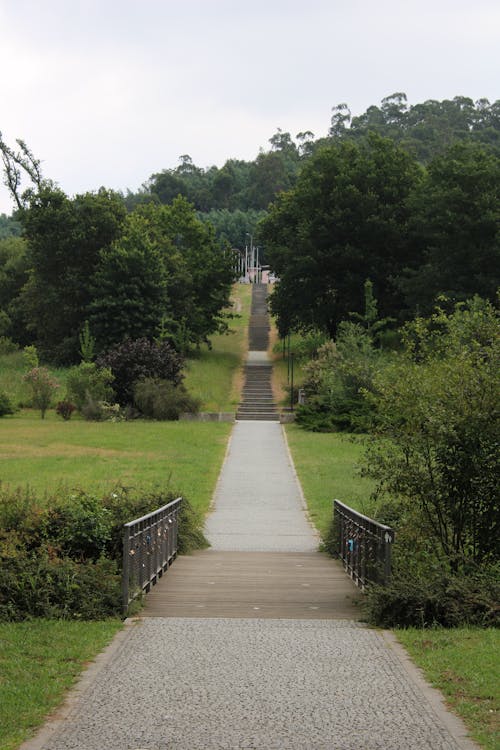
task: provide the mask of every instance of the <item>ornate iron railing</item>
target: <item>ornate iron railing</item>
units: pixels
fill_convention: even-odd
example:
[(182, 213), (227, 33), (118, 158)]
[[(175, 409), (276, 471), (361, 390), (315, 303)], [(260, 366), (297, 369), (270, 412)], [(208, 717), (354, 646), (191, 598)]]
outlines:
[(391, 552), (395, 536), (393, 529), (361, 514), (337, 500), (334, 500), (334, 526), (336, 534), (339, 556), (342, 560), (345, 568), (357, 585), (363, 587), (368, 583), (389, 583), (391, 575)]
[(142, 517), (125, 524), (123, 532), (123, 551), (122, 596), (124, 612), (126, 612), (131, 601), (143, 592), (147, 593), (168, 568), (177, 555), (178, 519), (182, 498), (178, 498), (166, 505)]

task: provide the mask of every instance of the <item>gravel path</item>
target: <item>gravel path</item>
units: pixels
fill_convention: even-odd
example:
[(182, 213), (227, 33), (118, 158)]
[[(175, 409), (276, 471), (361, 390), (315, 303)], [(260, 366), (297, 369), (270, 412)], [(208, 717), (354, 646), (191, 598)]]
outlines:
[(454, 740), (431, 703), (407, 673), (392, 644), (379, 632), (351, 622), (339, 621), (154, 619), (130, 624), (124, 638), (113, 649), (57, 732), (41, 746), (46, 750), (236, 750), (247, 748), (270, 750), (457, 750), (472, 747), (467, 741)]

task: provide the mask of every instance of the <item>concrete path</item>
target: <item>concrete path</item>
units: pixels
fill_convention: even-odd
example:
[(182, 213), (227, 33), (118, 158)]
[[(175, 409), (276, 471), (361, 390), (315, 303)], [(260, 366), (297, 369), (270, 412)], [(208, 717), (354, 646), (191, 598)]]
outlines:
[(243, 421), (235, 424), (224, 464), (215, 493), (212, 511), (206, 520), (206, 533), (213, 549), (237, 551), (292, 551), (307, 552), (317, 550), (320, 539), (308, 519), (301, 492), (284, 438), (281, 425), (277, 422), (257, 421)]
[(462, 724), (445, 710), (440, 696), (425, 684), (391, 634), (365, 627), (354, 619), (355, 611), (345, 592), (335, 605), (335, 586), (353, 587), (338, 565), (317, 552), (318, 538), (308, 520), (296, 477), (279, 423), (261, 421), (236, 423), (207, 524), (212, 550), (178, 560), (149, 596), (143, 617), (128, 621), (123, 632), (89, 670), (64, 706), (33, 741), (24, 744), (22, 750), (414, 750), (471, 750), (476, 746), (467, 739)]

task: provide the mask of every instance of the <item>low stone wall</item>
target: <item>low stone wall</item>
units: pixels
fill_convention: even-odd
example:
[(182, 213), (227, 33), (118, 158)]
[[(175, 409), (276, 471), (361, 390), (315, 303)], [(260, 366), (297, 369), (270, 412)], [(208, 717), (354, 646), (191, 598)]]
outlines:
[(180, 415), (180, 420), (185, 421), (216, 422), (235, 422), (235, 412), (201, 412), (197, 414), (185, 413)]

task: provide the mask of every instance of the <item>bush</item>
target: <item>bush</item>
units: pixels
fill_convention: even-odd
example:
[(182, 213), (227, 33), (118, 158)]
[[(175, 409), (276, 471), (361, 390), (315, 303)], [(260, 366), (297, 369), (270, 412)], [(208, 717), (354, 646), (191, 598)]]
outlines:
[(76, 409), (76, 406), (69, 401), (65, 400), (57, 403), (56, 408), (56, 413), (60, 416), (66, 421), (70, 420), (71, 416)]
[(89, 401), (108, 401), (112, 400), (114, 395), (112, 386), (113, 376), (110, 370), (104, 367), (98, 367), (94, 362), (83, 362), (79, 365), (71, 368), (67, 376), (66, 384), (68, 399), (74, 403), (80, 412)]
[(0, 336), (0, 355), (5, 355), (12, 354), (18, 351), (18, 345), (14, 342), (8, 337), (4, 336)]
[(184, 360), (167, 341), (152, 342), (144, 338), (135, 340), (128, 339), (100, 356), (97, 360), (98, 366), (109, 368), (114, 376), (114, 382), (113, 386), (118, 403), (122, 406), (133, 404), (134, 400), (134, 386), (138, 381), (148, 378), (166, 380), (178, 386), (182, 380), (182, 369)]
[(81, 411), (83, 417), (88, 421), (108, 421), (115, 422), (124, 421), (127, 417), (125, 413), (121, 408), (119, 404), (112, 404), (105, 401), (96, 401), (89, 395)]
[(201, 401), (191, 396), (182, 384), (176, 386), (169, 381), (147, 378), (136, 383), (134, 389), (134, 403), (144, 416), (157, 420), (178, 420), (182, 413), (195, 413), (199, 410)]
[(13, 414), (15, 411), (7, 395), (2, 391), (0, 391), (0, 417), (7, 415)]
[[(92, 495), (83, 491), (71, 492), (62, 488), (53, 497), (44, 497), (40, 503), (31, 491), (18, 489), (14, 491), (0, 487), (0, 620), (21, 620), (27, 617), (39, 617), (99, 619), (121, 613), (121, 577), (123, 524), (166, 504), (176, 498), (172, 492), (159, 491), (146, 493), (121, 487), (103, 497)], [(178, 544), (180, 554), (208, 545), (202, 531), (203, 520), (185, 499), (181, 507)]]
[(368, 621), (373, 624), (384, 627), (420, 627), (438, 625), (446, 627), (455, 627), (463, 625), (498, 626), (500, 622), (500, 572), (498, 567), (485, 569), (462, 575), (455, 575), (443, 570), (417, 575), (413, 573), (396, 575), (389, 586), (372, 585), (367, 589), (363, 605)]
[(30, 617), (77, 619), (100, 619), (121, 614), (121, 578), (115, 562), (103, 558), (95, 562), (77, 562), (67, 557), (59, 557), (46, 551), (35, 554), (20, 553), (16, 558), (2, 559), (0, 570), (0, 621), (20, 621)]
[(337, 342), (328, 342), (319, 348), (317, 357), (306, 366), (306, 378), (304, 385), (306, 396), (306, 404), (297, 408), (297, 422), (308, 430), (322, 432), (338, 431), (366, 432), (372, 425), (375, 408), (363, 395), (373, 390), (375, 373), (382, 367), (385, 361), (382, 354), (374, 348), (371, 337), (360, 324), (345, 321), (339, 325)]

